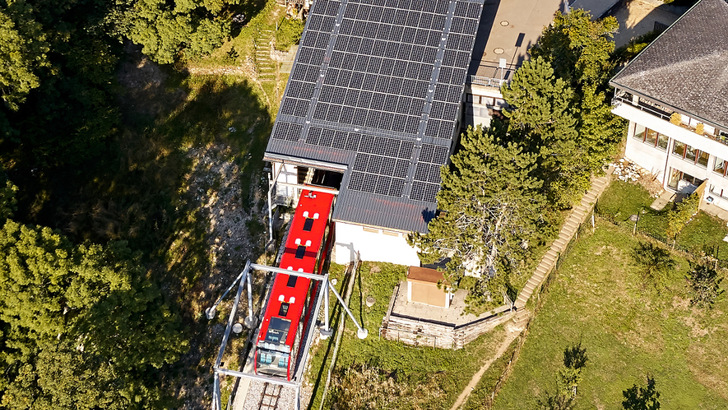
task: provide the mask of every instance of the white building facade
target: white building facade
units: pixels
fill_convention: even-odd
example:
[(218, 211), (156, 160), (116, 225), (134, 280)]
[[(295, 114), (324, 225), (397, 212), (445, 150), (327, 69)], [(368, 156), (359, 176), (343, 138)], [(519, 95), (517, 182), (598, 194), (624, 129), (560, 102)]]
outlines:
[[(624, 157), (651, 172), (666, 190), (688, 194), (705, 182), (703, 201), (728, 210), (728, 78), (728, 3), (723, 0), (701, 0), (620, 71), (609, 83), (615, 88), (612, 113), (630, 121)], [(711, 25), (703, 24), (708, 20), (717, 22)]]

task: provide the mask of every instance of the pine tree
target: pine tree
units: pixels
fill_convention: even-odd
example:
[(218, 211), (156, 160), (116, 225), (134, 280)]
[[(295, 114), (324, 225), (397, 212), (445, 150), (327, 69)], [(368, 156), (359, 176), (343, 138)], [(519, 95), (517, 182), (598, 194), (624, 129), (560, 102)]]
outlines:
[(410, 242), (420, 250), (420, 257), (425, 264), (448, 259), (446, 276), (455, 287), (465, 275), (481, 276), (479, 282), (471, 291), (471, 301), (477, 305), (488, 299), (498, 298), (506, 288), (509, 274), (517, 271), (531, 248), (527, 245), (537, 237), (538, 227), (542, 222), (544, 199), (540, 192), (543, 182), (535, 177), (536, 155), (525, 151), (514, 142), (504, 142), (506, 130), (504, 125), (495, 119), (488, 130), (470, 127), (461, 139), (461, 148), (452, 158), (452, 168), (442, 167), (442, 188), (437, 197), (439, 215), (428, 224), (428, 234), (413, 234)]
[(577, 122), (572, 105), (574, 100), (574, 92), (563, 79), (555, 77), (553, 69), (548, 62), (540, 57), (524, 63), (516, 72), (511, 82), (501, 90), (509, 107), (502, 112), (509, 120), (510, 139), (525, 145), (529, 151), (538, 154), (539, 174), (545, 183), (546, 193), (551, 202), (560, 207), (568, 207), (581, 195), (589, 183), (589, 170), (585, 168), (586, 148), (578, 142)]
[(567, 14), (557, 13), (552, 24), (545, 29), (536, 45), (530, 51), (533, 58), (545, 58), (553, 67), (556, 76), (564, 80), (574, 91), (572, 104), (577, 115), (578, 144), (585, 148), (587, 154), (582, 157), (589, 172), (596, 172), (615, 154), (617, 144), (621, 138), (624, 121), (611, 113), (606, 94), (609, 79), (615, 67), (612, 57), (615, 47), (612, 38), (618, 27), (616, 19), (612, 16), (593, 21), (589, 12), (577, 8)]

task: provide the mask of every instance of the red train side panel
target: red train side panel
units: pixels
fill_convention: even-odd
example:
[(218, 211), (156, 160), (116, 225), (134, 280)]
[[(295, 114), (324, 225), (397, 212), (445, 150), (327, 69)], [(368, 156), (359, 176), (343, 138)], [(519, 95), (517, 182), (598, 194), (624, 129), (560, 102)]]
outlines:
[[(307, 317), (307, 300), (311, 279), (283, 274), (278, 274), (274, 281), (256, 344), (255, 369), (258, 373), (291, 379), (291, 362), (295, 362), (297, 342), (303, 327), (302, 317)], [(334, 195), (329, 193), (317, 192), (304, 189), (299, 200), (290, 228), (279, 268), (309, 273), (318, 273), (326, 254), (328, 243), (327, 236)]]

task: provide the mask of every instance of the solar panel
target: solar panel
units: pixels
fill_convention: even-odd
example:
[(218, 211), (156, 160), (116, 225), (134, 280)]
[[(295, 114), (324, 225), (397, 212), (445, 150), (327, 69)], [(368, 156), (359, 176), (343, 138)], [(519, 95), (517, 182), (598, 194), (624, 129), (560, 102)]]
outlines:
[[(440, 180), (439, 167), (447, 161), (463, 90), (463, 86), (482, 6), (477, 0), (432, 1), (410, 0), (315, 0), (281, 106), (272, 137), (278, 140), (304, 143), (311, 147), (322, 147), (321, 152), (311, 148), (302, 156), (320, 160), (331, 158), (323, 148), (355, 152), (350, 175), (346, 176), (348, 189), (399, 197), (406, 196), (414, 200), (434, 201)], [(306, 119), (296, 123), (287, 115)]]
[(405, 184), (405, 179), (393, 178), (391, 182), (390, 188), (388, 194), (390, 196), (399, 197), (402, 195), (404, 186)]

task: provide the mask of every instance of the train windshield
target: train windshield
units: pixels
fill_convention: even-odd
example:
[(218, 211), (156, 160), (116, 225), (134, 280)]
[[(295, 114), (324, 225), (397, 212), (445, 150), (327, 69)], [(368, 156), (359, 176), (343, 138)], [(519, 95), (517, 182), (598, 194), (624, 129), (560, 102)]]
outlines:
[(258, 373), (282, 377), (287, 377), (288, 363), (290, 355), (287, 353), (259, 348), (257, 355), (257, 367)]
[(258, 343), (257, 359), (257, 369), (259, 373), (275, 376), (287, 377), (288, 364), (291, 350), (290, 346), (286, 345), (286, 340), (291, 324), (290, 320), (283, 319), (278, 317), (271, 317), (269, 325), (264, 340)]

